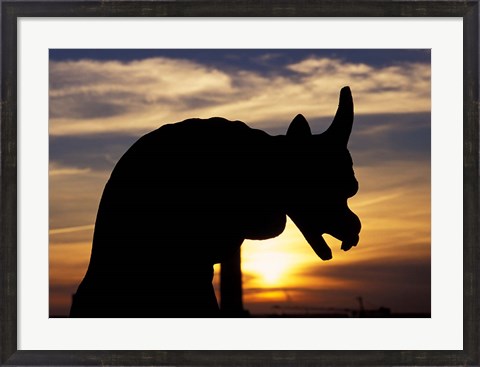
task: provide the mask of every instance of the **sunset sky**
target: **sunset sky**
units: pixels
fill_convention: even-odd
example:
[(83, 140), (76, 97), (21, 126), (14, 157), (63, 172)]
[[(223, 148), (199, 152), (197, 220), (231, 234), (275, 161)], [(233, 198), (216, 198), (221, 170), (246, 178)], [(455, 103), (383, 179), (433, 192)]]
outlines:
[(322, 133), (329, 125), (337, 108), (339, 91), (345, 84), (351, 87), (355, 105), (355, 119), (349, 146), (360, 188), (356, 196), (349, 200), (349, 206), (363, 222), (359, 245), (347, 252), (340, 251), (340, 240), (325, 236), (333, 251), (333, 259), (325, 263), (317, 257), (290, 219), (286, 229), (279, 237), (264, 241), (245, 241), (242, 247), (244, 306), (252, 313), (263, 314), (283, 312), (316, 312), (323, 308), (358, 309), (357, 297), (361, 296), (367, 309), (386, 307), (397, 313), (411, 312), (430, 313), (430, 225), (431, 91), (429, 50), (242, 50), (228, 49), (206, 50), (50, 50), (49, 91), (49, 127), (50, 314), (68, 315), (71, 298), (87, 269), (96, 214), (101, 194), (112, 169), (121, 156), (140, 136), (163, 125), (193, 117), (221, 116), (231, 120), (239, 120), (274, 135), (285, 134), (290, 121), (301, 112), (309, 122), (313, 133)]

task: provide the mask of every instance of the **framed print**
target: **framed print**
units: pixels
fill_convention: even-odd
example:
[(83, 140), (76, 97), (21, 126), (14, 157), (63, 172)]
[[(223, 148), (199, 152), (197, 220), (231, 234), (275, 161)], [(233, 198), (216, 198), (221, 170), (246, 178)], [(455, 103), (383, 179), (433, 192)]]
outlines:
[(121, 2), (2, 2), (1, 250), (1, 362), (6, 365), (274, 365), (478, 365), (478, 1), (332, 2), (197, 1)]

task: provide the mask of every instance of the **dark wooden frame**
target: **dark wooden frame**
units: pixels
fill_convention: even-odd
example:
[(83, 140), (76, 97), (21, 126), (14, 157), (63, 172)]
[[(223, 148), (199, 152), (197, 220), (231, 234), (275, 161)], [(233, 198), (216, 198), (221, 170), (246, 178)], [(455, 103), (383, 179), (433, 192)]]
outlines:
[[(422, 365), (479, 365), (479, 286), (478, 275), (479, 249), (479, 193), (478, 66), (478, 39), (479, 1), (457, 1), (443, 0), (430, 1), (340, 0), (265, 0), (133, 1), (1, 1), (1, 6), (1, 152), (0, 307), (0, 365), (127, 365), (232, 366), (312, 366), (331, 365), (335, 366)], [(17, 99), (17, 17), (51, 17), (140, 17), (144, 16), (175, 17), (275, 17), (279, 16), (314, 17), (404, 17), (462, 17), (464, 22), (463, 36), (464, 80), (464, 288), (464, 346), (462, 351), (206, 351), (17, 351)]]

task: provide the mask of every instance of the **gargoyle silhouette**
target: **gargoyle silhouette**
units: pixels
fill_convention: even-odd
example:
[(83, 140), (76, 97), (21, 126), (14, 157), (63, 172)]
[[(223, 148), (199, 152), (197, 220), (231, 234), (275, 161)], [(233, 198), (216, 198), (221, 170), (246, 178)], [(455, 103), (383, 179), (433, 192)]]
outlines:
[(276, 136), (248, 127), (245, 123), (216, 117), (208, 119), (189, 119), (178, 123), (165, 125), (141, 137), (119, 160), (106, 184), (97, 213), (91, 257), (88, 270), (74, 297), (70, 317), (219, 317), (219, 310), (212, 285), (213, 265), (232, 255), (246, 239), (265, 239), (277, 236), (283, 232), (288, 214), (318, 256), (325, 261), (333, 256), (321, 234), (327, 233), (343, 241), (341, 247), (345, 252), (358, 243), (361, 225), (357, 216), (348, 208), (347, 199), (355, 195), (358, 189), (347, 144), (351, 132), (354, 114), (352, 97), (349, 86), (341, 90), (338, 110), (330, 127), (322, 134), (312, 135), (308, 122), (302, 115), (297, 115), (291, 123), (285, 136)]

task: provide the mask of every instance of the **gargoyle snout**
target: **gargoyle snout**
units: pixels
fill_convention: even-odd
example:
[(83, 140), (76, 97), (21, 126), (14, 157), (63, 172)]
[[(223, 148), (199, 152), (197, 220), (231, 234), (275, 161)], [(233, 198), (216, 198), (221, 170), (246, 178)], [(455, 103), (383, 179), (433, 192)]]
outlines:
[(353, 178), (347, 190), (347, 198), (350, 198), (356, 195), (358, 191), (359, 187), (358, 181), (354, 178)]

